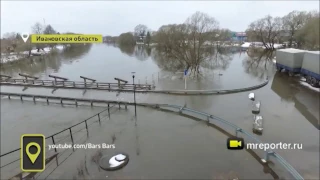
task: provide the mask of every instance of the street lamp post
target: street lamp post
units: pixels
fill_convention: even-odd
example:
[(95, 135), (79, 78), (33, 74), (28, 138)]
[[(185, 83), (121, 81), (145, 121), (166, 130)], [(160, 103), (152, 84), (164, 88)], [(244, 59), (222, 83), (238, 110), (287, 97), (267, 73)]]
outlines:
[(135, 113), (135, 117), (137, 113), (136, 112), (136, 103), (135, 90), (136, 87), (134, 82), (135, 74), (134, 76), (135, 72), (132, 72), (133, 83), (134, 89), (134, 101)]

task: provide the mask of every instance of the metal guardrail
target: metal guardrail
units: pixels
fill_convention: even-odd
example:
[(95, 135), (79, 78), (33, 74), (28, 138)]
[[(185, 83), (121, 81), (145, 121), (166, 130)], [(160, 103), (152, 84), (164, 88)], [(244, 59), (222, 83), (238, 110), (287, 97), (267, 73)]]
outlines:
[[(236, 137), (240, 133), (253, 140), (257, 143), (264, 143), (252, 134), (246, 131), (234, 124), (221, 118), (215, 116), (207, 113), (187, 108), (184, 106), (165, 104), (158, 104), (140, 103), (136, 103), (136, 105), (140, 106), (156, 108), (157, 109), (169, 108), (173, 108), (177, 110), (181, 113), (185, 111), (204, 116), (206, 121), (210, 123), (210, 120), (213, 120), (218, 121), (234, 129), (235, 135)], [(304, 178), (286, 161), (278, 154), (276, 152), (269, 150), (265, 150), (263, 159), (267, 162), (270, 157), (274, 157), (294, 178), (300, 180), (304, 180)], [(78, 101), (82, 101), (91, 102), (91, 106), (94, 102), (104, 103), (113, 104), (120, 104), (129, 105), (133, 105), (135, 104), (131, 102), (115, 101), (100, 100), (88, 99), (79, 99), (71, 98), (55, 97), (51, 97), (49, 98), (57, 99), (73, 100)], [(49, 96), (40, 96), (21, 94), (10, 93), (6, 93), (0, 92), (1, 95), (15, 96), (20, 97), (33, 97), (34, 102), (35, 101), (35, 97), (47, 99), (47, 103), (48, 101)], [(0, 156), (1, 157), (19, 150), (21, 148), (14, 150), (4, 154)], [(64, 130), (65, 131), (69, 129), (70, 128), (68, 128)], [(85, 122), (83, 121), (79, 123), (78, 124)], [(46, 138), (51, 138), (51, 136), (50, 136)], [(64, 131), (62, 131), (58, 132), (60, 133)], [(73, 127), (76, 125), (72, 126)], [(62, 100), (61, 101), (62, 104)]]
[[(210, 119), (218, 121), (223, 123), (231, 127), (235, 130), (235, 135), (237, 138), (238, 134), (239, 133), (240, 133), (253, 140), (257, 143), (263, 143), (262, 141), (257, 138), (252, 134), (244, 130), (232, 123), (220, 118), (209, 114), (204, 112), (202, 112), (184, 107), (183, 106), (173, 105), (158, 105), (159, 108), (163, 107), (167, 107), (176, 109), (180, 112), (186, 111), (200, 115), (202, 115), (206, 117), (208, 122), (210, 123)], [(275, 158), (286, 170), (288, 170), (293, 177), (298, 180), (304, 180), (304, 178), (283, 158), (278, 154), (275, 152), (271, 150), (264, 151), (265, 153), (264, 160), (267, 161), (268, 161), (271, 156)]]

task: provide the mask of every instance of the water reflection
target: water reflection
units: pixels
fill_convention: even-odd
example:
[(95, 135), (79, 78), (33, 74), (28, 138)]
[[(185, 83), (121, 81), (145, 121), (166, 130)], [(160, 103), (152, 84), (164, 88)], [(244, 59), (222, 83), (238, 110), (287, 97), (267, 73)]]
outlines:
[(125, 45), (120, 45), (118, 46), (121, 52), (130, 56), (133, 56), (135, 50), (135, 46)]
[(209, 69), (213, 69), (226, 70), (229, 66), (233, 58), (234, 49), (232, 48), (226, 47), (224, 48), (218, 48), (214, 49), (211, 55), (212, 55), (208, 61), (203, 61), (205, 62), (201, 65), (204, 67)]
[(91, 44), (83, 45), (82, 44), (77, 46), (66, 47), (62, 52), (58, 54), (58, 53), (51, 54), (44, 57), (38, 58), (32, 58), (24, 60), (10, 64), (7, 64), (1, 65), (1, 74), (7, 74), (5, 75), (15, 76), (19, 73), (25, 73), (27, 74), (36, 76), (38, 74), (43, 73), (48, 74), (56, 72), (61, 68), (62, 62), (66, 63), (67, 62), (69, 63), (79, 59), (90, 51), (92, 45)]
[(68, 60), (73, 60), (78, 59), (82, 57), (89, 52), (92, 46), (92, 44), (83, 44), (75, 46), (67, 47), (61, 55), (62, 59), (67, 61)]
[(247, 56), (243, 59), (242, 64), (245, 70), (245, 72), (255, 77), (257, 77), (260, 79), (265, 79), (265, 78), (268, 74), (269, 71), (272, 70), (273, 64), (272, 60), (275, 55), (275, 52), (273, 51), (261, 51), (253, 50), (249, 50), (245, 53), (247, 53)]
[(147, 60), (150, 56), (151, 54), (152, 48), (147, 46), (141, 45), (132, 46), (128, 45), (118, 45), (119, 48), (121, 52), (128, 55), (132, 57), (136, 57), (138, 60), (143, 61)]
[(43, 73), (48, 71), (57, 72), (61, 65), (61, 57), (60, 57), (56, 54), (52, 55), (48, 55), (47, 57), (39, 59), (27, 59), (17, 63), (15, 63), (11, 65), (2, 65), (1, 68), (1, 74), (5, 74), (11, 76), (17, 76), (18, 73), (24, 73), (35, 76), (40, 73)]
[[(143, 61), (147, 60), (150, 55), (148, 54), (151, 54), (150, 48), (143, 45), (136, 45), (134, 51), (134, 55), (138, 60)], [(148, 52), (147, 50), (148, 48)]]
[(295, 104), (294, 108), (295, 107), (311, 124), (319, 130), (320, 129), (319, 120), (319, 110), (317, 109), (319, 106), (319, 99), (314, 97), (319, 97), (318, 91), (314, 91), (302, 86), (299, 86), (299, 80), (295, 78), (290, 77), (285, 74), (277, 72), (274, 77), (271, 88), (276, 94), (280, 96), (282, 101), (283, 100), (289, 102), (294, 102)]
[[(210, 70), (217, 69), (226, 70), (229, 66), (229, 65), (233, 58), (232, 48), (214, 48), (210, 47), (205, 49), (206, 58), (205, 59), (200, 65), (203, 69), (212, 69)], [(163, 70), (173, 72), (179, 71), (183, 71), (186, 67), (184, 67), (183, 62), (182, 62), (178, 59), (173, 58), (169, 58), (165, 56), (166, 52), (162, 51), (159, 49), (153, 49), (155, 50), (151, 52), (151, 56), (155, 63)]]

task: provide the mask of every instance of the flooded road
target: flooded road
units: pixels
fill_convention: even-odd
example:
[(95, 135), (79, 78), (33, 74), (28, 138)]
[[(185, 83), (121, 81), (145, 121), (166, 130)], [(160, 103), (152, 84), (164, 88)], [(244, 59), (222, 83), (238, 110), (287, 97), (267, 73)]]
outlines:
[[(253, 91), (256, 95), (256, 99), (262, 102), (261, 113), (264, 119), (264, 130), (262, 135), (255, 135), (264, 142), (275, 143), (303, 143), (303, 150), (275, 150), (299, 172), (306, 179), (315, 179), (319, 177), (319, 90), (300, 84), (298, 77), (289, 77), (284, 73), (276, 73), (272, 61), (252, 61), (246, 52), (233, 52), (227, 55), (232, 59), (217, 60), (215, 68), (207, 69), (202, 80), (188, 79), (187, 89), (229, 89), (246, 87), (262, 83), (268, 75), (270, 80), (265, 87)], [(107, 81), (114, 82), (114, 77), (122, 78), (132, 82), (131, 75), (132, 70), (136, 72), (136, 80), (141, 82), (155, 83), (157, 89), (184, 89), (184, 81), (180, 73), (175, 74), (161, 70), (156, 58), (149, 53), (137, 48), (132, 50), (120, 49), (116, 47), (104, 45), (94, 45), (86, 52), (79, 55), (70, 55), (63, 57), (54, 57), (39, 62), (27, 63), (20, 67), (16, 65), (11, 68), (7, 67), (1, 69), (1, 74), (16, 76), (20, 73), (25, 73), (47, 79), (49, 74), (54, 74), (74, 80), (81, 80), (79, 76), (82, 75), (105, 82)], [(188, 108), (194, 109), (214, 115), (227, 120), (233, 123), (247, 131), (252, 132), (253, 115), (251, 113), (251, 102), (248, 98), (248, 92), (234, 94), (205, 96), (178, 96), (159, 94), (137, 94), (137, 102), (160, 103), (182, 105), (186, 104)], [(77, 97), (126, 101), (133, 101), (132, 93), (117, 93), (89, 90), (84, 93), (82, 90), (73, 90), (59, 89), (52, 93), (52, 89), (38, 88), (29, 88), (23, 91), (21, 87), (6, 86), (1, 88), (1, 92), (14, 92), (19, 93)], [(217, 149), (217, 152), (210, 145), (196, 144), (189, 145), (201, 147), (200, 153), (218, 152), (219, 156), (213, 153), (211, 157), (226, 156), (227, 149)], [(213, 168), (229, 169), (236, 168), (238, 165), (228, 164), (214, 165), (214, 162), (208, 162), (203, 171), (208, 171)], [(182, 141), (186, 141), (194, 136), (203, 136), (203, 132), (210, 133), (203, 129), (195, 132), (180, 134)], [(194, 156), (189, 153), (197, 151), (191, 148), (183, 155), (185, 146), (175, 144), (176, 150), (182, 151), (181, 156)], [(1, 137), (20, 137), (12, 131), (4, 131), (1, 125)], [(40, 112), (53, 112), (57, 111), (42, 107), (37, 110), (30, 109), (30, 114), (36, 114)], [(1, 108), (1, 121), (11, 127), (10, 120), (8, 112), (4, 116)], [(272, 177), (262, 177), (247, 172), (247, 175), (240, 175), (244, 178), (263, 179)], [(72, 122), (72, 119), (82, 115), (61, 117), (67, 123)], [(43, 130), (52, 129), (52, 125), (46, 123), (40, 126)], [(161, 119), (168, 119), (164, 112), (156, 115)], [(172, 156), (173, 151), (167, 150), (162, 156)], [(212, 129), (213, 136), (221, 137), (220, 133)], [(170, 122), (166, 121), (161, 127), (171, 126)], [(173, 144), (179, 141), (173, 139), (165, 143)], [(150, 113), (146, 110), (139, 110), (144, 115)], [(151, 168), (148, 173), (160, 173)], [(214, 137), (211, 142), (208, 138), (203, 141), (215, 143)], [(5, 106), (9, 107), (8, 102), (2, 101)], [(137, 171), (133, 177), (141, 176)], [(179, 116), (170, 118), (178, 121)], [(174, 178), (178, 178), (181, 174), (175, 174)], [(144, 167), (152, 165), (145, 162)], [(143, 121), (147, 127), (149, 121)], [(14, 140), (16, 148), (18, 140)], [(217, 143), (225, 143), (225, 141), (217, 141)], [(161, 139), (161, 134), (155, 133)], [(97, 137), (96, 143), (101, 140)], [(180, 171), (189, 171), (184, 168)], [(254, 165), (253, 161), (248, 167)], [(179, 131), (179, 127), (173, 126)], [(150, 143), (150, 139), (144, 141)], [(160, 177), (160, 174), (152, 177)], [(209, 178), (207, 175), (202, 178)]]

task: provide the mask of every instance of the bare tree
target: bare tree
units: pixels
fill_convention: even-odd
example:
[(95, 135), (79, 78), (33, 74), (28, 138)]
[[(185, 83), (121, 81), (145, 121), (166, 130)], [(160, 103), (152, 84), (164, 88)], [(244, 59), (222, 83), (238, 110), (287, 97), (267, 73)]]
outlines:
[(305, 25), (299, 30), (295, 33), (295, 39), (297, 39), (299, 43), (299, 47), (301, 46), (306, 49), (313, 50), (320, 50), (320, 42), (319, 44), (320, 34), (319, 30), (320, 28), (320, 18), (318, 17), (313, 17), (309, 19), (308, 19)]
[(248, 35), (249, 39), (251, 39), (258, 40), (262, 42), (266, 49), (274, 49), (274, 45), (275, 41), (279, 40), (282, 28), (282, 18), (278, 17), (273, 18), (273, 17), (269, 15), (264, 18), (263, 18), (251, 23), (246, 31)]
[(43, 29), (44, 29), (42, 24), (41, 24), (39, 22), (35, 23), (32, 27), (32, 32), (36, 34), (42, 34), (43, 33)]
[[(57, 33), (55, 29), (54, 31), (54, 29), (50, 24), (46, 26), (43, 31), (43, 34), (56, 34)], [(52, 48), (57, 44), (55, 43), (49, 43), (51, 44), (46, 44), (46, 45), (51, 47)]]
[(142, 24), (137, 25), (134, 29), (134, 37), (135, 37), (137, 41), (141, 41), (141, 39), (144, 43), (144, 37), (145, 37), (148, 30), (147, 26)]
[(5, 33), (3, 36), (4, 39), (12, 40), (16, 39), (16, 37), (17, 33), (15, 32), (7, 32), (9, 33)]
[[(31, 28), (32, 28), (32, 32), (36, 34), (43, 34), (43, 29), (44, 31), (43, 25), (38, 22), (34, 24)], [(36, 44), (37, 51), (39, 52), (41, 48), (42, 50), (44, 47), (44, 45), (42, 44)], [(29, 54), (31, 53), (29, 50)]]
[(147, 27), (146, 25), (141, 24), (137, 25), (134, 29), (134, 35), (137, 36), (145, 36), (148, 28)]
[(43, 31), (43, 34), (56, 34), (57, 33), (55, 29), (54, 29), (50, 24), (46, 26)]
[(220, 29), (219, 31), (218, 29), (217, 35), (216, 37), (218, 41), (228, 41), (232, 38), (231, 37), (232, 32), (228, 29)]
[(295, 33), (302, 28), (305, 24), (308, 18), (308, 16), (307, 12), (303, 11), (292, 11), (287, 15), (283, 17), (283, 28), (284, 30), (289, 32), (289, 47), (291, 47), (295, 36)]
[(218, 22), (213, 18), (204, 13), (197, 12), (187, 19), (184, 24), (165, 25), (159, 28), (156, 36), (156, 40), (158, 43), (158, 47), (162, 53), (162, 57), (163, 56), (169, 59), (172, 59), (170, 63), (174, 64), (178, 68), (191, 70), (192, 74), (195, 75), (199, 73), (199, 69), (201, 64), (209, 58), (209, 52), (205, 45), (205, 42), (211, 39), (213, 34), (218, 28)]

